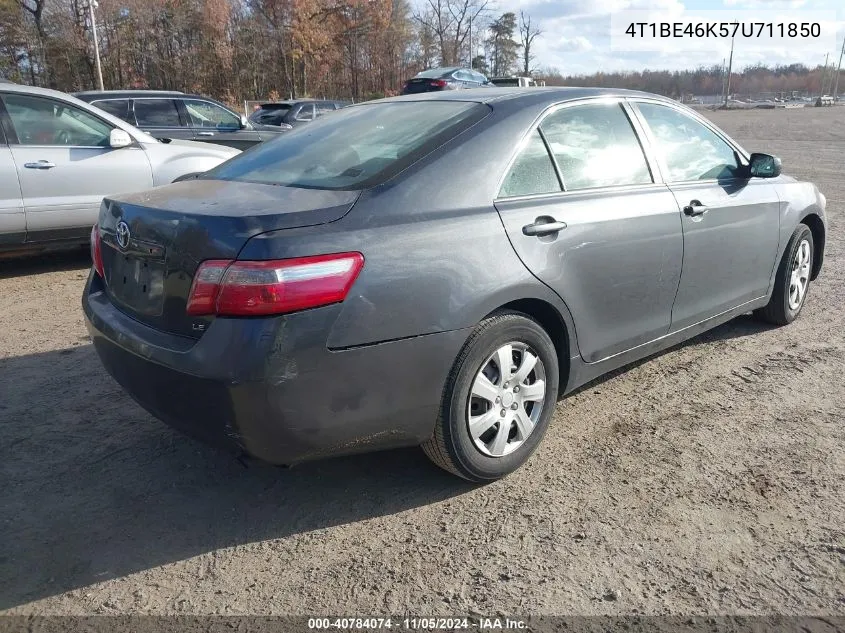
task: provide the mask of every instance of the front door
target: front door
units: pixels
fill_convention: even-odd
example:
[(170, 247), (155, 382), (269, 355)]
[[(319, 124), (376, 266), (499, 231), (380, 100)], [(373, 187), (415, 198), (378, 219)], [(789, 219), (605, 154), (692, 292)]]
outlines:
[(3, 94), (3, 103), (8, 114), (6, 133), (19, 182), (25, 211), (28, 240), (85, 236), (97, 219), (100, 205), (104, 195), (142, 190), (152, 186), (152, 174), (149, 161), (143, 149), (132, 146), (114, 150), (109, 146), (110, 124), (88, 112), (58, 99), (14, 93)]
[(242, 128), (240, 116), (214, 103), (202, 99), (182, 99), (187, 114), (187, 118), (193, 130), (195, 140), (215, 143), (232, 147), (242, 150), (249, 148), (261, 141), (261, 135), (256, 131), (249, 128)]
[(592, 363), (665, 335), (670, 327), (672, 305), (681, 273), (682, 239), (679, 212), (675, 199), (665, 185), (654, 183), (649, 165), (623, 106), (615, 101), (564, 106), (548, 115), (526, 140), (503, 183), (496, 205), (513, 245), (525, 265), (564, 300), (572, 315), (582, 358)]
[(780, 201), (774, 186), (764, 179), (748, 179), (735, 149), (710, 126), (675, 107), (652, 102), (639, 102), (637, 106), (649, 130), (664, 176), (682, 211), (684, 243), (683, 271), (673, 310), (672, 331), (678, 330), (766, 295), (777, 256), (780, 231)]

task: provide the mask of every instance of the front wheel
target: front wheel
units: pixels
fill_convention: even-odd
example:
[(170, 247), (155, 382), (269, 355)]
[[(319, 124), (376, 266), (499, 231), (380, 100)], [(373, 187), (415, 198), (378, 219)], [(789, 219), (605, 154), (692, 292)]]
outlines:
[(443, 469), (473, 482), (490, 482), (513, 472), (529, 458), (541, 440), (549, 424), (557, 398), (559, 378), (558, 358), (555, 347), (545, 330), (535, 321), (521, 313), (503, 312), (487, 318), (477, 326), (460, 353), (447, 380), (442, 406), (433, 437), (423, 444), (423, 450), (432, 461)]
[(770, 301), (765, 307), (754, 313), (764, 321), (778, 325), (786, 325), (795, 320), (803, 307), (809, 289), (813, 263), (814, 244), (811, 230), (805, 224), (799, 224), (791, 237), (777, 271), (774, 288)]

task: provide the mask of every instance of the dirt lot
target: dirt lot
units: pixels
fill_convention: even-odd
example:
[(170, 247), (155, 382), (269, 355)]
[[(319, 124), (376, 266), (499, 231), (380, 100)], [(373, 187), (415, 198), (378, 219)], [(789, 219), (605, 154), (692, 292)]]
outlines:
[(548, 436), (528, 465), (507, 480), (483, 487), (468, 486), (434, 468), (417, 449), (339, 459), (283, 470), (242, 463), (177, 435), (139, 409), (102, 370), (81, 323), (79, 300), (88, 264), (84, 254), (0, 264), (0, 466), (1, 472), (0, 607), (8, 613), (377, 614), (771, 614), (845, 614), (845, 243), (842, 210), (845, 205), (845, 108), (717, 113), (713, 118), (748, 148), (780, 154), (787, 172), (815, 181), (827, 196), (831, 221), (826, 264), (800, 319), (788, 328), (770, 329), (743, 317), (667, 353), (601, 381), (560, 403)]

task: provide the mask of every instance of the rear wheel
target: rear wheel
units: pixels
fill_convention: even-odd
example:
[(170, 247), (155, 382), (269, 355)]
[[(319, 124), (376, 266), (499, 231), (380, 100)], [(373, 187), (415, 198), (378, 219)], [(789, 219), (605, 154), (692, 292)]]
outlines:
[(434, 436), (423, 445), (423, 450), (434, 463), (447, 471), (474, 482), (491, 482), (512, 472), (525, 462), (540, 442), (549, 424), (557, 398), (559, 375), (558, 359), (554, 345), (546, 332), (538, 323), (521, 313), (503, 312), (486, 319), (479, 324), (460, 353), (449, 376)]
[(785, 325), (791, 323), (799, 314), (804, 304), (809, 288), (813, 262), (814, 244), (811, 230), (805, 224), (798, 224), (788, 244), (778, 268), (773, 292), (769, 302), (766, 306), (754, 313), (761, 319), (777, 325)]

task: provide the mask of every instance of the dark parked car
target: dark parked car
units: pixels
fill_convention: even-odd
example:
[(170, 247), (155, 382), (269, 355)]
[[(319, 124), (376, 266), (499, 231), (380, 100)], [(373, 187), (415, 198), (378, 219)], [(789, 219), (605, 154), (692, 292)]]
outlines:
[(402, 90), (402, 95), (447, 90), (485, 87), (491, 85), (483, 74), (470, 69), (457, 67), (447, 67), (445, 68), (436, 68), (425, 70), (419, 73), (405, 83)]
[(797, 318), (822, 264), (826, 232), (825, 199), (813, 184), (782, 175), (777, 157), (748, 153), (706, 119), (674, 101), (640, 92), (573, 88), (518, 90), (504, 88), (394, 98), (351, 106), (231, 160), (198, 178), (140, 194), (106, 198), (92, 236), (94, 266), (83, 294), (84, 314), (95, 348), (109, 373), (150, 413), (190, 434), (240, 449), (271, 463), (290, 464), (321, 456), (418, 444), (442, 468), (473, 481), (489, 481), (510, 473), (529, 457), (547, 430), (557, 399), (600, 375), (671, 346), (753, 309), (760, 318), (782, 326)]
[(162, 91), (131, 90), (127, 91), (93, 91), (74, 93), (76, 97), (122, 119), (157, 138), (184, 139), (215, 143), (243, 150), (263, 141), (275, 138), (282, 132), (281, 128), (253, 123), (224, 105), (210, 98), (178, 92)]
[(260, 104), (259, 108), (249, 115), (249, 121), (261, 125), (277, 126), (289, 129), (312, 121), (326, 114), (350, 105), (346, 102), (325, 100), (298, 100), (294, 101), (268, 102)]

